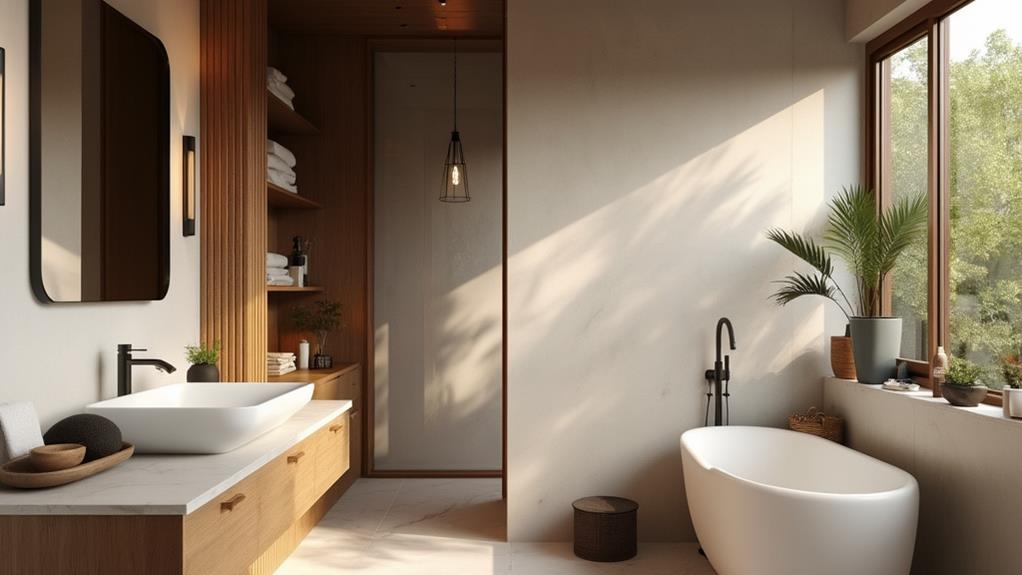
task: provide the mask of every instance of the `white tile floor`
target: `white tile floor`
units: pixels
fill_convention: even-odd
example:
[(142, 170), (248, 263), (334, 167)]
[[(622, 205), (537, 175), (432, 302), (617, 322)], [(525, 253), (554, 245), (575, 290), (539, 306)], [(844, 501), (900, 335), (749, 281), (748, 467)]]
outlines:
[(695, 544), (640, 544), (639, 554), (634, 560), (618, 563), (592, 563), (575, 558), (570, 543), (507, 543), (505, 535), (505, 508), (500, 496), (500, 480), (489, 479), (361, 479), (349, 490), (278, 571), (278, 575), (314, 575), (340, 573), (368, 575), (488, 575), (512, 573), (519, 575), (618, 575), (714, 575), (710, 565), (699, 555)]

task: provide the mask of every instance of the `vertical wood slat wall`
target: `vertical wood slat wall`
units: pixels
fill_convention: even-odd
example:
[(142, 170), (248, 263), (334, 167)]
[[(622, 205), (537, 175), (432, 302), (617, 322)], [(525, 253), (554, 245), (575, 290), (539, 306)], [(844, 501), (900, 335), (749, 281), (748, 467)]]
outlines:
[(266, 100), (267, 8), (265, 0), (201, 0), (201, 134), (199, 143), (201, 174), (200, 221), (201, 255), (201, 337), (204, 342), (221, 341), (223, 348), (220, 367), (222, 381), (264, 381), (266, 377), (265, 355), (267, 314), (265, 276), (267, 207), (266, 190)]

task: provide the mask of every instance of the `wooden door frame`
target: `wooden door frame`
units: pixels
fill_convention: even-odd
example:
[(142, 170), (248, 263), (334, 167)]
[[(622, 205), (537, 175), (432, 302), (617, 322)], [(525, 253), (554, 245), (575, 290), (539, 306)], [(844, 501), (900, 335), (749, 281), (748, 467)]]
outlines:
[[(502, 400), (501, 415), (501, 470), (448, 470), (444, 469), (386, 470), (376, 469), (374, 463), (375, 384), (374, 269), (375, 132), (375, 55), (379, 52), (402, 50), (423, 52), (434, 50), (429, 46), (448, 41), (443, 37), (374, 37), (366, 39), (366, 141), (367, 147), (366, 202), (366, 300), (367, 304), (366, 323), (366, 351), (363, 387), (365, 414), (363, 418), (363, 447), (362, 476), (375, 478), (502, 478), (502, 496), (506, 498), (507, 486), (507, 230), (507, 73), (506, 22), (505, 18), (505, 34), (499, 38), (488, 36), (458, 36), (459, 40), (478, 41), (485, 45), (491, 43), (503, 56), (502, 85), (502, 123), (501, 248), (501, 396)], [(435, 51), (448, 51), (445, 45), (436, 46)]]

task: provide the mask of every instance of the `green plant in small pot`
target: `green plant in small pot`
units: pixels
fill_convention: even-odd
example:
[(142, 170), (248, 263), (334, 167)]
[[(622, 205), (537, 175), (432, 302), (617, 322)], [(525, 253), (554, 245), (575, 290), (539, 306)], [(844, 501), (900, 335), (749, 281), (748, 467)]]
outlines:
[(219, 382), (220, 375), (217, 365), (221, 351), (221, 342), (217, 341), (211, 346), (203, 342), (196, 346), (186, 346), (186, 359), (191, 365), (186, 375), (187, 382)]
[(942, 395), (950, 404), (961, 407), (974, 407), (984, 400), (989, 390), (981, 381), (984, 369), (965, 358), (951, 357), (945, 376), (945, 381), (941, 388)]
[(1002, 403), (1004, 416), (1010, 418), (1018, 418), (1022, 419), (1022, 366), (1017, 355), (1012, 355), (1002, 359), (1002, 372), (1005, 382), (1005, 386), (1002, 390)]
[(296, 327), (304, 331), (310, 331), (314, 333), (317, 341), (317, 351), (313, 358), (311, 368), (316, 369), (327, 369), (332, 367), (333, 361), (331, 356), (324, 352), (329, 333), (341, 327), (341, 313), (342, 307), (339, 302), (328, 300), (321, 300), (308, 307), (304, 306), (297, 306), (293, 308), (292, 318)]
[[(768, 230), (768, 238), (810, 265), (814, 271), (807, 273), (795, 272), (776, 283), (782, 284), (772, 297), (781, 306), (804, 296), (819, 296), (831, 300), (848, 319), (856, 377), (861, 383), (880, 384), (895, 375), (897, 358), (900, 354), (902, 319), (898, 317), (881, 317), (881, 305), (884, 282), (893, 269), (901, 254), (926, 232), (927, 220), (927, 204), (925, 195), (901, 198), (882, 211), (877, 209), (875, 194), (860, 185), (843, 189), (831, 202), (827, 226), (821, 242), (795, 232), (777, 229)], [(835, 270), (832, 254), (844, 260), (855, 279), (857, 290), (853, 301), (835, 280)]]

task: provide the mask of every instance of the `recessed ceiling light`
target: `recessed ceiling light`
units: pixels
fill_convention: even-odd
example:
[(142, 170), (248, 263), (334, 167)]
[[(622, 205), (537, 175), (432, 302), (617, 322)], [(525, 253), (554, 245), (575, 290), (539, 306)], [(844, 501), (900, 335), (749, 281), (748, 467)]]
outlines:
[(440, 5), (445, 7), (447, 4), (447, 0), (439, 0)]

